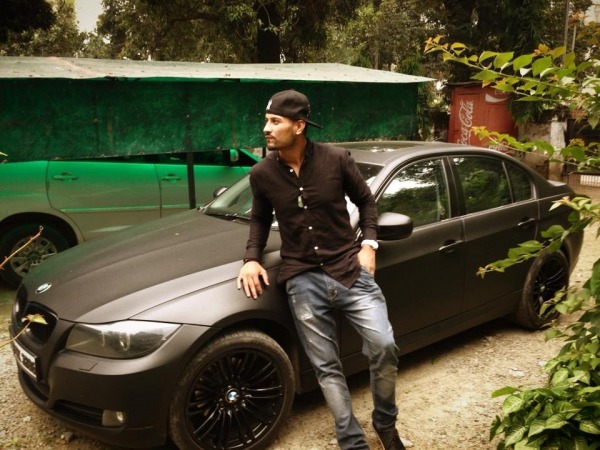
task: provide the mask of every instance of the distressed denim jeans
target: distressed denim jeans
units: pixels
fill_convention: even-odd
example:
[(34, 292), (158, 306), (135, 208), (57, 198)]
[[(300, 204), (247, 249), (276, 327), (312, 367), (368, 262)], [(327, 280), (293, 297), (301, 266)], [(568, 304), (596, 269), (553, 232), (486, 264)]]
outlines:
[(300, 340), (311, 362), (327, 403), (334, 417), (337, 440), (341, 449), (369, 449), (363, 430), (352, 411), (351, 399), (340, 361), (335, 319), (335, 311), (339, 309), (362, 337), (362, 352), (369, 359), (371, 387), (374, 406), (372, 421), (377, 429), (384, 430), (394, 427), (398, 410), (395, 401), (395, 392), (398, 358), (391, 325), (388, 319), (385, 298), (369, 272), (362, 269), (359, 277), (350, 290), (319, 269), (302, 273), (287, 281), (286, 287), (290, 305)]

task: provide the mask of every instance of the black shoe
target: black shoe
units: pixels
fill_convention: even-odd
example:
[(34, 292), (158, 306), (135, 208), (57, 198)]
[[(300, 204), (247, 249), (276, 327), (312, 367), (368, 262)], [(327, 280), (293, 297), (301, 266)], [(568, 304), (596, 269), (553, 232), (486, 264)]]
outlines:
[(378, 430), (375, 426), (374, 428), (384, 450), (406, 450), (399, 436), (398, 432), (395, 427), (388, 430)]

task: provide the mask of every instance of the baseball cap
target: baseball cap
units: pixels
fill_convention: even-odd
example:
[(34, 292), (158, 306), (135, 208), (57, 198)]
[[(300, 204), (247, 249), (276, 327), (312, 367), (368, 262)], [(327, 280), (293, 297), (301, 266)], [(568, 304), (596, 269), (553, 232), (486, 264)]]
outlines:
[(308, 124), (321, 129), (323, 127), (313, 122), (308, 119), (311, 111), (308, 99), (305, 95), (295, 90), (291, 89), (282, 91), (275, 94), (271, 97), (267, 105), (266, 110), (267, 113), (273, 114), (289, 118), (295, 120), (303, 120)]

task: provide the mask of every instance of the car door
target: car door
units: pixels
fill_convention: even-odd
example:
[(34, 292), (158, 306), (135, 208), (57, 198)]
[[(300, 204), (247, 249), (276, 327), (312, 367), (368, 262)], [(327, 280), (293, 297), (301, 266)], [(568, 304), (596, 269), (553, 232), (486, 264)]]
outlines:
[[(196, 205), (201, 206), (212, 200), (216, 189), (223, 186), (228, 187), (237, 181), (248, 172), (249, 166), (240, 164), (238, 150), (216, 150), (197, 152), (193, 153)], [(185, 153), (170, 154), (160, 155), (156, 167), (160, 184), (161, 206), (161, 215), (166, 216), (189, 208), (189, 199), (187, 165), (187, 157)]]
[(487, 273), (483, 279), (476, 275), (478, 269), (489, 263), (506, 258), (509, 248), (515, 247), (519, 244), (536, 238), (538, 223), (538, 205), (533, 192), (531, 179), (523, 169), (507, 160), (488, 156), (452, 157), (452, 165), (461, 188), (460, 195), (463, 200), (463, 218), (466, 240), (465, 298), (462, 311), (470, 311), (494, 301), (518, 294), (523, 287), (524, 278), (529, 264), (516, 265), (502, 273)]
[[(464, 287), (463, 277), (465, 253), (462, 221), (452, 216), (451, 196), (443, 159), (436, 158), (413, 163), (403, 168), (387, 182), (378, 196), (377, 205), (379, 214), (386, 212), (395, 212), (408, 215), (413, 219), (414, 231), (408, 239), (394, 241), (379, 241), (380, 246), (377, 252), (377, 262), (376, 279), (386, 298), (389, 316), (397, 340), (405, 345), (414, 337), (407, 337), (412, 332), (419, 331), (460, 313)], [(360, 352), (361, 341), (347, 323), (343, 320), (341, 330), (344, 353)]]
[(110, 232), (159, 217), (160, 213), (160, 200), (157, 176), (154, 163), (145, 156), (126, 156), (89, 160), (67, 161), (49, 161), (47, 172), (48, 199), (52, 207), (66, 215), (75, 223), (86, 240), (104, 235)]

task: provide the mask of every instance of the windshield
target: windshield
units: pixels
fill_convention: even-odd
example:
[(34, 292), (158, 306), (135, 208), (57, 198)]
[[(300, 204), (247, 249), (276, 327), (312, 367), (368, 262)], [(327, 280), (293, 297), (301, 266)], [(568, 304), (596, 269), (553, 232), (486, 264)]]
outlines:
[[(232, 219), (240, 218), (243, 219), (249, 219), (252, 205), (252, 194), (249, 182), (249, 177), (246, 176), (225, 191), (209, 204), (206, 208), (205, 214), (226, 217)], [(359, 170), (369, 185), (382, 168), (381, 166), (370, 164), (357, 163)], [(349, 202), (348, 209), (353, 210), (354, 206)]]

